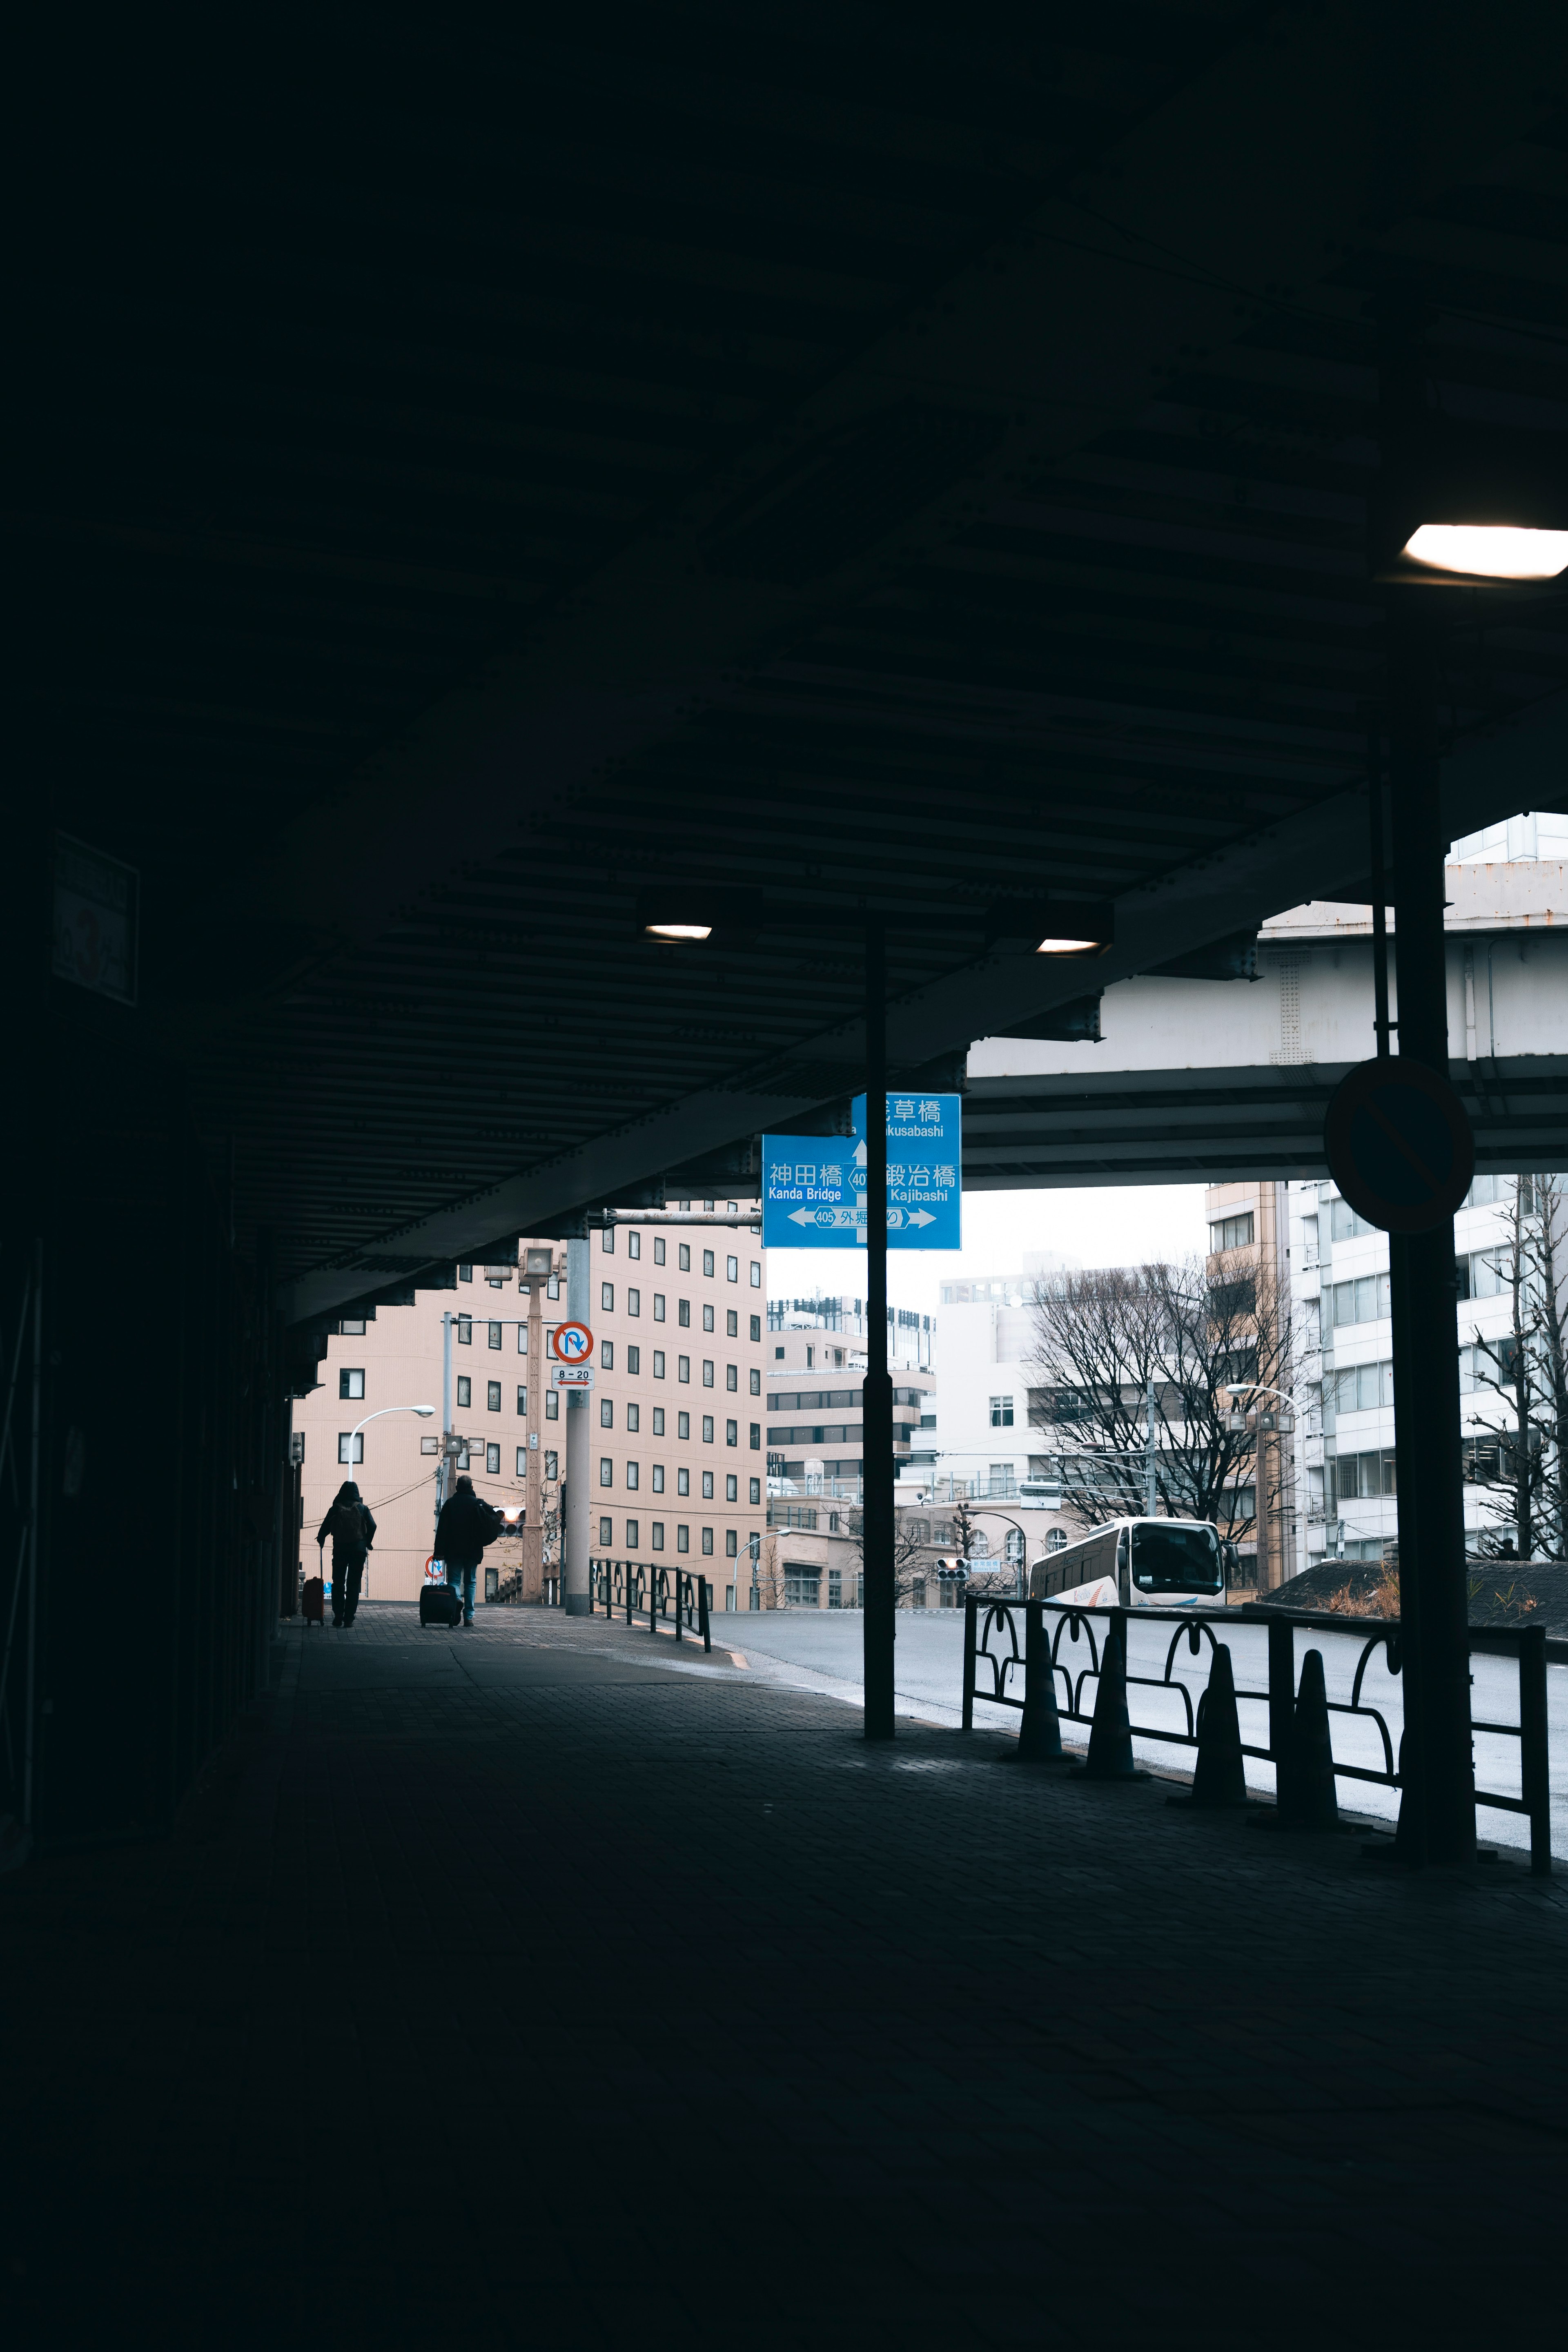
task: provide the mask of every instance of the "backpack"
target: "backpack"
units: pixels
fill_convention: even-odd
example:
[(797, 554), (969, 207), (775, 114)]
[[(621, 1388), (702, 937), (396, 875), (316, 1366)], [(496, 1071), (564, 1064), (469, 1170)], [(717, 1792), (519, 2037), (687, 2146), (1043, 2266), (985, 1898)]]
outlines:
[(363, 1524), (358, 1506), (342, 1501), (334, 1507), (331, 1526), (334, 1550), (351, 1552), (364, 1549)]

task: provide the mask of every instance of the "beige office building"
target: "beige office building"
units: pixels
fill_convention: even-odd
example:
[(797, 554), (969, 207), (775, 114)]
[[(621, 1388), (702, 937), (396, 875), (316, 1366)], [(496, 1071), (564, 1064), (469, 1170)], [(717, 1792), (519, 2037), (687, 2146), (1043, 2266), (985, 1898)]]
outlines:
[[(587, 1323), (595, 1334), (594, 1387), (585, 1411), (592, 1555), (699, 1570), (712, 1582), (716, 1607), (731, 1606), (752, 1541), (765, 1527), (763, 1362), (766, 1323), (762, 1246), (749, 1227), (669, 1223), (614, 1223), (590, 1233), (588, 1298), (570, 1297), (565, 1242), (522, 1240), (515, 1267), (458, 1266), (456, 1290), (419, 1293), (416, 1303), (342, 1323), (330, 1339), (320, 1387), (294, 1407), (293, 1431), (303, 1444), (301, 1559), (306, 1574), (316, 1572), (315, 1534), (342, 1478), (353, 1476), (378, 1523), (364, 1592), (372, 1600), (416, 1601), (433, 1549), (441, 1449), (444, 1318), (450, 1318), (451, 1428), (465, 1442), (458, 1461), (485, 1500), (522, 1511), (522, 1532), (486, 1551), (490, 1583), (520, 1581), (523, 1600), (535, 1600), (558, 1576), (568, 1409), (549, 1381), (549, 1334), (568, 1318)], [(682, 1209), (740, 1214), (747, 1204), (697, 1202)]]

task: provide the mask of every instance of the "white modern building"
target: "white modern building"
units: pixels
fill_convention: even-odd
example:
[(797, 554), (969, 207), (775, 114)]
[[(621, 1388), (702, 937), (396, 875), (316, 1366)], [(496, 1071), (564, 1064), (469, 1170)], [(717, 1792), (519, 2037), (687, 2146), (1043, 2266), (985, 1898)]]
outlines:
[(1039, 1380), (1029, 1365), (1036, 1346), (1032, 1294), (1037, 1281), (1079, 1266), (1079, 1259), (1047, 1251), (1026, 1254), (1019, 1273), (953, 1277), (940, 1286), (942, 1347), (937, 1367), (935, 1428), (922, 1433), (927, 1458), (921, 1466), (933, 1494), (942, 1498), (1055, 1500), (1057, 1481), (1047, 1476), (1043, 1433), (1030, 1431), (1029, 1391)]

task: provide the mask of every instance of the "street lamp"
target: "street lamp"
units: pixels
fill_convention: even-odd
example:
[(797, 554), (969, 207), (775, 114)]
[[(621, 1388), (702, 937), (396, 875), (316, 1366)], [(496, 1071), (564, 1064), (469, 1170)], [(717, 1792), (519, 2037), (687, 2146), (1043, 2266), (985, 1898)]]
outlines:
[(352, 1469), (354, 1465), (353, 1448), (354, 1441), (370, 1421), (392, 1413), (405, 1412), (412, 1412), (421, 1418), (433, 1417), (437, 1409), (432, 1405), (401, 1405), (396, 1407), (384, 1408), (363, 1418), (348, 1434), (349, 1453), (348, 1466)]
[[(1293, 1433), (1293, 1400), (1285, 1392), (1263, 1383), (1226, 1384), (1226, 1392), (1234, 1399), (1245, 1394), (1275, 1396), (1286, 1407), (1285, 1412), (1273, 1417), (1271, 1422), (1259, 1419), (1259, 1426), (1272, 1429), (1275, 1434), (1286, 1435)], [(1227, 1426), (1234, 1433), (1245, 1432), (1247, 1415), (1244, 1408), (1234, 1406), (1227, 1417)]]

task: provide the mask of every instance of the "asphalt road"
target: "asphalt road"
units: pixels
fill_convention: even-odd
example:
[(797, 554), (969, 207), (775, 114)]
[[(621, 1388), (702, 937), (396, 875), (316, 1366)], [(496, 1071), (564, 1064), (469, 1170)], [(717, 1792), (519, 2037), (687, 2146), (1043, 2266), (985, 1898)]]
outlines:
[[(863, 1621), (858, 1612), (773, 1611), (720, 1614), (713, 1621), (714, 1640), (745, 1655), (750, 1669), (767, 1678), (860, 1704)], [(900, 1713), (951, 1725), (961, 1719), (963, 1612), (899, 1612), (894, 1680)], [(1243, 1740), (1261, 1745), (1267, 1740), (1267, 1636), (1264, 1625), (1238, 1619), (1226, 1628), (1237, 1689)], [(1169, 1772), (1191, 1772), (1192, 1749), (1138, 1736), (1139, 1728), (1183, 1730), (1186, 1713), (1178, 1691), (1132, 1685), (1129, 1696), (1139, 1761)], [(1177, 1627), (1130, 1620), (1129, 1674), (1163, 1676), (1173, 1632), (1179, 1639), (1171, 1674), (1196, 1699), (1207, 1677), (1206, 1655), (1191, 1656)], [(1552, 1760), (1553, 1853), (1568, 1861), (1568, 1668), (1548, 1666), (1548, 1697)], [(1508, 1725), (1519, 1721), (1517, 1671), (1507, 1658), (1477, 1656), (1473, 1661), (1472, 1712), (1478, 1719)], [(1309, 1647), (1321, 1649), (1329, 1701), (1349, 1703), (1365, 1638), (1353, 1633), (1322, 1634), (1297, 1629), (1297, 1672)], [(1396, 1759), (1403, 1724), (1402, 1686), (1380, 1650), (1367, 1662), (1360, 1705), (1383, 1717), (1390, 1755)], [(1478, 1734), (1474, 1747), (1479, 1787), (1507, 1795), (1520, 1795), (1520, 1743), (1501, 1734)], [(1371, 1714), (1331, 1717), (1335, 1761), (1378, 1768), (1386, 1760), (1383, 1734)], [(1346, 1777), (1337, 1782), (1342, 1810), (1373, 1819), (1394, 1820), (1398, 1810), (1395, 1791)], [(1477, 1828), (1483, 1843), (1528, 1847), (1528, 1822), (1522, 1815), (1479, 1807)], [(1016, 1734), (1017, 1712), (977, 1701), (974, 1720), (985, 1727)], [(1089, 1665), (1089, 1644), (1063, 1643), (1058, 1661), (1079, 1679)], [(1247, 1784), (1270, 1794), (1275, 1782), (1272, 1765), (1248, 1759)], [(1087, 1743), (1087, 1727), (1063, 1722), (1067, 1744)], [(1079, 1684), (1083, 1712), (1092, 1712), (1094, 1684)], [(1066, 1687), (1058, 1676), (1058, 1705)]]

